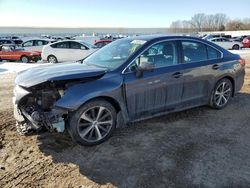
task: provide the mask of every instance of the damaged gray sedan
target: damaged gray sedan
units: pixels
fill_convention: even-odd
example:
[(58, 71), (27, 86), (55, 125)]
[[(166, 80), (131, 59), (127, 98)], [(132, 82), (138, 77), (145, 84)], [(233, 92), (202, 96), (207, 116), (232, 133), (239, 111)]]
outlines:
[(219, 109), (224, 108), (230, 100), (243, 86), (245, 71), (245, 61), (238, 56), (210, 42), (191, 37), (169, 36), (139, 36), (141, 37), (128, 38), (115, 41), (99, 50), (82, 61), (72, 63), (54, 64), (36, 67), (19, 73), (16, 78), (13, 98), (14, 108), (14, 113), (17, 123), (17, 131), (24, 135), (32, 131), (38, 131), (44, 128), (50, 131), (62, 132), (67, 131), (76, 142), (83, 145), (94, 145), (99, 144), (108, 139), (116, 128), (121, 125), (169, 113), (203, 105), (209, 105), (214, 108)]

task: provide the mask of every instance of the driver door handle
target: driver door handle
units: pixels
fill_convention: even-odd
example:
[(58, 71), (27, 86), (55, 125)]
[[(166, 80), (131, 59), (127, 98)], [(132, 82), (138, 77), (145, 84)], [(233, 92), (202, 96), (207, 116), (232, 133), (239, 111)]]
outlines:
[(212, 69), (216, 70), (219, 69), (220, 66), (217, 64), (216, 64), (212, 66)]
[(176, 72), (171, 76), (175, 78), (179, 78), (184, 75), (182, 74), (184, 73), (179, 72)]

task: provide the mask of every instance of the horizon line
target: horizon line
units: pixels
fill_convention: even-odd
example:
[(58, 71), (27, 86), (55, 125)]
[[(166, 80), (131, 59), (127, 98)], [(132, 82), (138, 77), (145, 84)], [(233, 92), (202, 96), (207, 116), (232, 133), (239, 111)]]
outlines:
[(0, 28), (39, 28), (37, 29), (43, 28), (60, 29), (94, 29), (92, 28), (97, 29), (101, 28), (101, 29), (105, 28), (110, 29), (169, 29), (169, 27), (107, 27), (97, 26), (99, 27), (95, 26), (91, 27), (92, 26), (82, 27), (59, 27), (43, 26), (0, 26)]

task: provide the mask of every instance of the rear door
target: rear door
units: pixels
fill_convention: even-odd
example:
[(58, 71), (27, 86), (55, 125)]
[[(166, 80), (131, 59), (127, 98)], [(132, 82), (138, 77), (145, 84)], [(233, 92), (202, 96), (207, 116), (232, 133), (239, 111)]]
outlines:
[(67, 61), (71, 60), (72, 55), (69, 46), (70, 48), (69, 42), (67, 41), (63, 42), (61, 42), (51, 45), (52, 49), (52, 54), (55, 55), (58, 61)]
[(218, 66), (219, 61), (220, 63), (221, 54), (219, 51), (212, 47), (200, 42), (196, 41), (189, 40), (187, 41), (181, 41), (182, 50), (183, 66), (183, 88), (182, 101), (183, 105), (191, 106), (194, 105), (207, 103), (208, 100), (214, 85), (215, 76)]
[(46, 44), (48, 44), (48, 42), (43, 40), (34, 40), (34, 47), (33, 45), (32, 51), (42, 51), (43, 46)]
[[(176, 108), (181, 101), (182, 90), (183, 86), (182, 67), (179, 61), (178, 51), (178, 47), (176, 41), (168, 41), (164, 42), (161, 42), (152, 46), (138, 57), (131, 65), (128, 70), (124, 75), (124, 80), (126, 96), (127, 106), (130, 118), (133, 120), (142, 118)], [(155, 67), (154, 71), (150, 72), (144, 72), (141, 78), (136, 77), (135, 70), (138, 65), (143, 61), (147, 61), (153, 63)]]

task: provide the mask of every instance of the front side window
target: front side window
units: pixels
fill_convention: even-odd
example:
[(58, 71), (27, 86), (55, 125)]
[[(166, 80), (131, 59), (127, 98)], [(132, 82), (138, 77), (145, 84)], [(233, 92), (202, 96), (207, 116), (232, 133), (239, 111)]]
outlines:
[(206, 45), (198, 42), (183, 41), (182, 43), (183, 55), (184, 60), (185, 64), (187, 61), (188, 63), (202, 61), (207, 60), (207, 54)]
[(121, 39), (123, 40), (118, 40), (114, 42), (113, 42), (109, 45), (107, 45), (97, 51), (83, 61), (87, 64), (94, 65), (102, 67), (105, 67), (111, 70), (113, 70), (119, 67), (120, 66), (147, 41), (143, 40)]
[(24, 43), (23, 46), (24, 47), (29, 47), (33, 46), (33, 41), (28, 41)]
[(172, 41), (170, 42), (162, 42), (152, 46), (140, 56), (136, 62), (138, 64), (139, 64), (144, 61), (144, 62), (148, 62), (154, 65), (155, 68), (158, 68), (170, 66), (178, 64), (177, 56), (177, 52), (176, 43)]

